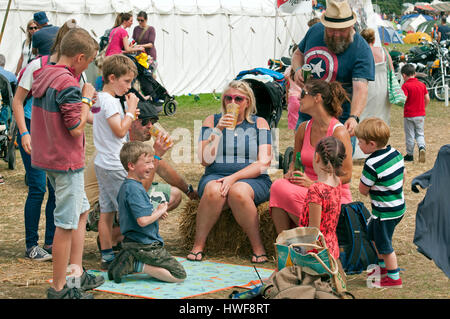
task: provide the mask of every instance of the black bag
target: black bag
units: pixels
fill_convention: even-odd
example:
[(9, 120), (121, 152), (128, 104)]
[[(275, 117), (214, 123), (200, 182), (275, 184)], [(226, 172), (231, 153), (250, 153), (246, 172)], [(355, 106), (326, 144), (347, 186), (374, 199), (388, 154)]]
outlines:
[(368, 238), (367, 231), (367, 227), (368, 221), (371, 215), (362, 202), (353, 202), (351, 203), (341, 205), (341, 211), (336, 231), (340, 250), (340, 256), (339, 258), (346, 274), (356, 274), (366, 270), (369, 265), (378, 263), (378, 259), (375, 248), (372, 243)]

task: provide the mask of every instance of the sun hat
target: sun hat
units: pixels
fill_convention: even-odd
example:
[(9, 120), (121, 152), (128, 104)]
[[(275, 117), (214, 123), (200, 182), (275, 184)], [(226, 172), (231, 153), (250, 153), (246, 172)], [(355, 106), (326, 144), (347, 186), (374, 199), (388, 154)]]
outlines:
[(42, 25), (48, 22), (48, 19), (45, 12), (42, 11), (34, 13), (33, 18), (39, 25)]
[(345, 28), (353, 26), (356, 22), (356, 14), (352, 10), (349, 5), (347, 1), (327, 0), (327, 4), (326, 11), (322, 14), (321, 18), (321, 22), (325, 27), (334, 28)]

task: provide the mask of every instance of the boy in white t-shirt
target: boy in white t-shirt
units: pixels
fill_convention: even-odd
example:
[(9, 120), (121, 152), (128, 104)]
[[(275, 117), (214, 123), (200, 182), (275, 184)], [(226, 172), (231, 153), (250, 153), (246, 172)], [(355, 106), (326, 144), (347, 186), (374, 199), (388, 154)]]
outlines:
[[(99, 238), (101, 249), (101, 268), (106, 270), (115, 257), (112, 247), (112, 230), (114, 218), (118, 210), (117, 197), (120, 186), (127, 175), (120, 161), (120, 151), (124, 143), (128, 141), (128, 132), (134, 119), (137, 115), (138, 98), (132, 93), (125, 95), (131, 87), (132, 82), (137, 74), (136, 66), (129, 58), (121, 54), (117, 54), (106, 58), (102, 67), (104, 83), (103, 91), (98, 93), (97, 101), (93, 108), (100, 108), (99, 112), (94, 114), (93, 129), (93, 138), (97, 153), (94, 162), (99, 189), (100, 216), (98, 226)], [(124, 110), (118, 96), (125, 96), (127, 110)]]

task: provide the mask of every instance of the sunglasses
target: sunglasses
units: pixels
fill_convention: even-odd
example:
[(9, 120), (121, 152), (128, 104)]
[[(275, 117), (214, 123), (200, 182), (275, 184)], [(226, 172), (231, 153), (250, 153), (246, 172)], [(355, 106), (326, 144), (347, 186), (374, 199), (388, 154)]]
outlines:
[(29, 27), (28, 30), (36, 30), (39, 28), (37, 27)]
[(224, 95), (224, 101), (227, 103), (231, 103), (233, 101), (239, 104), (246, 100), (247, 98), (247, 97), (240, 95)]
[(137, 19), (138, 22), (144, 22), (146, 20), (144, 19)]
[(300, 95), (300, 99), (302, 99), (307, 95), (312, 95), (305, 90), (302, 90), (301, 94)]
[(152, 124), (152, 125), (156, 123), (157, 121), (156, 119), (152, 118), (146, 118), (141, 120), (142, 126), (146, 126), (150, 121)]

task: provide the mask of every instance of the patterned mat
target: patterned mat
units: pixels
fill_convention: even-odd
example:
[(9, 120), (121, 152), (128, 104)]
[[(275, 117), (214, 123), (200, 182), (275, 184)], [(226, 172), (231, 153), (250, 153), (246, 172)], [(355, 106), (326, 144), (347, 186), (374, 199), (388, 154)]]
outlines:
[(257, 273), (253, 266), (246, 266), (222, 263), (210, 261), (195, 262), (187, 260), (186, 258), (176, 257), (179, 262), (183, 265), (187, 274), (185, 281), (181, 283), (166, 283), (155, 279), (145, 274), (134, 274), (128, 275), (122, 278), (122, 283), (118, 284), (113, 281), (109, 281), (107, 273), (95, 270), (89, 270), (88, 272), (94, 275), (103, 275), (106, 280), (104, 284), (94, 290), (105, 292), (145, 298), (160, 299), (181, 299), (210, 293), (235, 287), (240, 287), (251, 288), (260, 283), (258, 275), (263, 279), (267, 278), (273, 273), (274, 269), (269, 269), (256, 267)]

